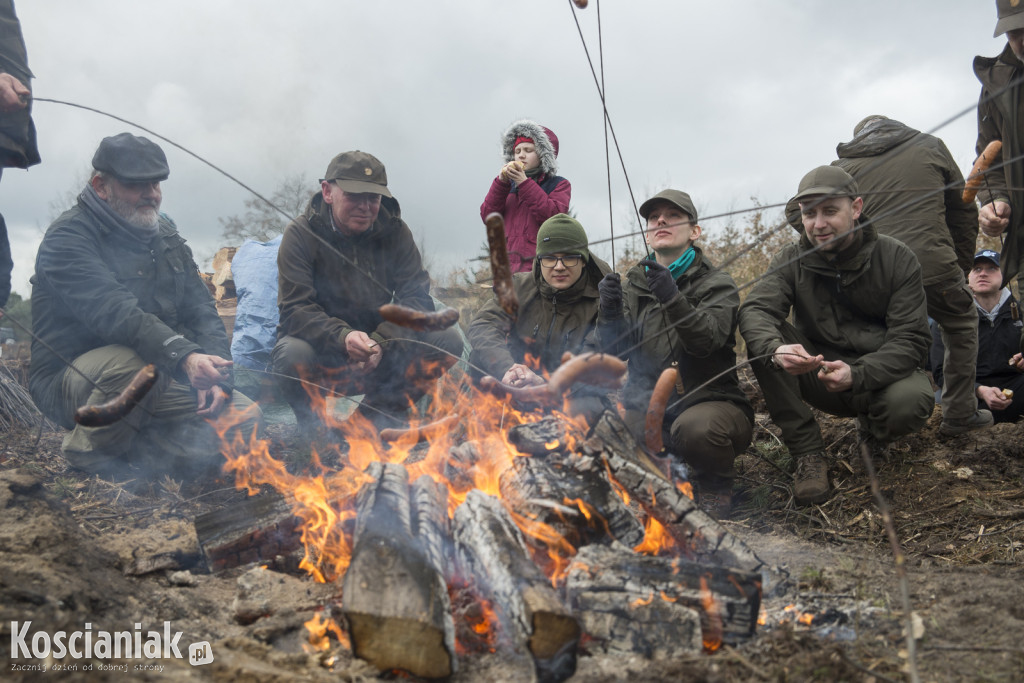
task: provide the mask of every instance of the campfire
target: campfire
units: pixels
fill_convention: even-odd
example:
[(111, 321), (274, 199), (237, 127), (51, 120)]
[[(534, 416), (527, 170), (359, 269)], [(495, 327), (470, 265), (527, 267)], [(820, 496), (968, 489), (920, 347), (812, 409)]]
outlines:
[[(323, 422), (344, 435), (344, 442), (314, 451), (307, 472), (295, 473), (271, 455), (268, 442), (238, 438), (223, 445), (228, 470), (251, 496), (242, 505), (197, 517), (196, 532), (208, 568), (216, 573), (255, 562), (282, 571), (298, 568), (317, 582), (335, 587), (334, 598), (307, 623), (311, 646), (326, 649), (333, 637), (381, 671), (403, 670), (425, 678), (443, 678), (457, 671), (460, 656), (483, 652), (532, 658), (539, 680), (564, 680), (575, 671), (577, 652), (638, 653), (655, 659), (708, 650), (749, 638), (756, 630), (766, 566), (748, 547), (695, 505), (688, 481), (672, 481), (612, 410), (588, 424), (557, 409), (521, 411), (498, 391), (483, 391), (449, 372), (431, 390), (429, 415), (417, 415), (408, 429), (380, 433), (358, 414), (339, 421), (328, 396), (319, 396), (315, 404)], [(220, 420), (225, 432), (241, 415)]]

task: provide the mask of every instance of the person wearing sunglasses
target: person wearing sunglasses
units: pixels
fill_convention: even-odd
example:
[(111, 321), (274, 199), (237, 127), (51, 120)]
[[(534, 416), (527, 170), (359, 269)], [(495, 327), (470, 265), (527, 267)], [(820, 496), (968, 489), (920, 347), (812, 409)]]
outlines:
[[(518, 316), (514, 320), (501, 307), (495, 297), (483, 306), (472, 319), (467, 336), (472, 347), (470, 362), (477, 376), (486, 373), (511, 386), (520, 387), (543, 384), (545, 375), (559, 367), (564, 352), (576, 354), (589, 349), (587, 339), (596, 324), (599, 301), (598, 283), (612, 268), (589, 251), (587, 235), (581, 224), (569, 215), (562, 213), (549, 218), (540, 226), (537, 237), (537, 251), (531, 272), (514, 273), (513, 280), (519, 306)], [(605, 406), (600, 397), (604, 391), (582, 389), (573, 393), (570, 405), (573, 412), (593, 417)]]

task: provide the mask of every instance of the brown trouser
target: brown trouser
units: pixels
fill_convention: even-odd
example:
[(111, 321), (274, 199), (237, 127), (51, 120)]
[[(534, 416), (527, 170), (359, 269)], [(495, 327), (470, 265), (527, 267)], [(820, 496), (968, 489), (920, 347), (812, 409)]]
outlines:
[[(131, 464), (140, 467), (147, 476), (164, 473), (174, 477), (193, 478), (211, 473), (221, 466), (220, 439), (210, 422), (196, 415), (198, 405), (195, 390), (162, 373), (154, 386), (127, 416), (109, 425), (96, 427), (75, 426), (63, 439), (62, 451), (69, 464), (79, 469), (103, 475), (126, 474)], [(65, 371), (62, 384), (63, 411), (69, 423), (78, 406), (102, 403), (117, 395), (147, 363), (130, 348), (119, 345), (109, 345), (92, 350), (76, 358), (73, 365), (96, 382), (97, 388), (71, 369)], [(262, 414), (252, 401), (239, 392), (233, 392), (231, 407), (238, 411), (249, 411), (247, 417), (229, 431), (229, 438), (237, 430), (247, 439), (254, 429), (260, 426)]]
[(386, 337), (379, 366), (365, 374), (354, 371), (346, 357), (340, 355), (328, 356), (318, 355), (315, 349), (304, 340), (290, 336), (280, 338), (272, 351), (272, 365), (275, 372), (286, 377), (279, 378), (279, 389), (301, 422), (313, 419), (313, 400), (309, 394), (324, 396), (331, 392), (347, 395), (365, 394), (362, 403), (376, 409), (373, 414), (399, 417), (407, 412), (411, 404), (423, 396), (437, 378), (460, 358), (463, 348), (462, 339), (456, 329), (427, 332), (418, 332), (385, 322), (377, 329)]
[[(737, 405), (729, 401), (706, 401), (691, 406), (676, 417), (668, 428), (669, 439), (665, 446), (674, 455), (682, 459), (698, 475), (710, 475), (730, 478), (735, 475), (734, 460), (751, 443), (753, 427), (746, 413)], [(626, 420), (634, 434), (643, 439), (645, 413), (641, 411), (627, 411)]]

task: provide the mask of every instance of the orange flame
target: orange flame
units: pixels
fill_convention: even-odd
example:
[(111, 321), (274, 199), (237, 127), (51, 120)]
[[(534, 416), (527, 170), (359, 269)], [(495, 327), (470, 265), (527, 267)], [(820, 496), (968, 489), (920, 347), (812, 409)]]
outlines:
[(678, 547), (675, 539), (667, 531), (663, 525), (656, 519), (652, 517), (648, 517), (645, 523), (645, 535), (643, 541), (632, 549), (636, 552), (648, 555), (657, 555), (675, 550)]
[(723, 627), (718, 604), (709, 588), (706, 577), (702, 576), (700, 580), (701, 592), (701, 601), (706, 618), (703, 624), (703, 646), (706, 651), (712, 652), (720, 648), (722, 644)]
[(645, 598), (638, 598), (630, 603), (630, 608), (635, 608), (648, 605), (652, 603), (654, 598), (654, 593), (652, 592)]
[(322, 617), (321, 613), (317, 612), (304, 625), (309, 633), (306, 643), (303, 643), (303, 650), (310, 654), (328, 650), (330, 646), (328, 632), (333, 633), (337, 639), (344, 647), (349, 648), (349, 643), (347, 637), (333, 619)]

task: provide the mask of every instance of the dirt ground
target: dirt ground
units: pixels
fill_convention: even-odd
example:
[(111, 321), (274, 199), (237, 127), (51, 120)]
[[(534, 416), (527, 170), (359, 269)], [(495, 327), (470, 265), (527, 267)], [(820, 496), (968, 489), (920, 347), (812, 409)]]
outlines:
[[(1024, 425), (998, 425), (986, 431), (950, 439), (938, 436), (939, 410), (921, 433), (897, 442), (888, 460), (877, 463), (879, 484), (893, 509), (897, 534), (906, 553), (906, 580), (917, 638), (912, 661), (903, 633), (904, 617), (895, 560), (857, 450), (854, 421), (823, 419), (836, 494), (824, 505), (798, 509), (789, 495), (786, 454), (761, 415), (755, 445), (738, 461), (736, 511), (726, 526), (781, 572), (783, 579), (767, 589), (763, 602), (765, 623), (749, 642), (671, 662), (582, 652), (573, 681), (903, 681), (913, 660), (922, 681), (1024, 681), (1024, 604), (1020, 585), (1024, 578)], [(408, 678), (396, 673), (379, 674), (336, 644), (328, 653), (306, 654), (301, 648), (309, 613), (301, 605), (243, 625), (234, 616), (242, 569), (215, 576), (201, 572), (192, 521), (197, 514), (229, 505), (243, 497), (227, 482), (132, 481), (115, 484), (69, 472), (60, 455), (59, 431), (19, 429), (0, 433), (0, 645), (3, 677), (9, 680), (125, 680), (125, 673), (77, 662), (78, 671), (24, 670), (25, 665), (51, 667), (55, 660), (12, 659), (12, 622), (32, 622), (30, 633), (80, 630), (89, 622), (94, 630), (158, 629), (167, 620), (182, 634), (180, 644), (209, 641), (215, 660), (194, 668), (184, 660), (157, 660), (163, 671), (134, 671), (134, 662), (114, 660), (133, 680), (346, 681)], [(493, 655), (463, 657), (455, 681), (530, 681), (530, 670)], [(290, 426), (275, 425), (270, 432), (286, 445)]]

